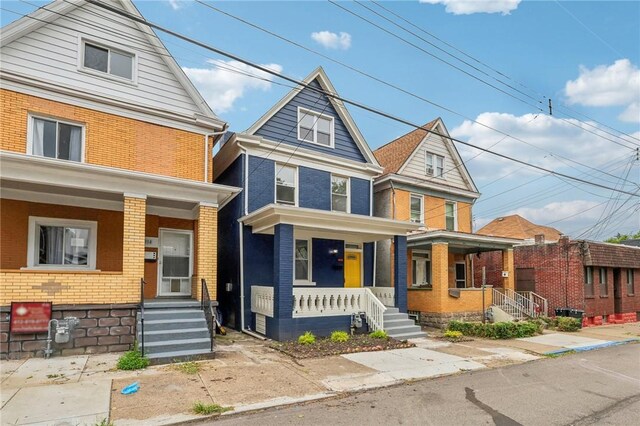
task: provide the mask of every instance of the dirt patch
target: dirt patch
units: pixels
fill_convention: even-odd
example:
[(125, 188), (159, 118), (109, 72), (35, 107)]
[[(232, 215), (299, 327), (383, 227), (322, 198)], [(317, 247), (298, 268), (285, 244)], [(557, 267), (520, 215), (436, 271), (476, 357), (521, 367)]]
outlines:
[(328, 339), (318, 339), (314, 344), (301, 344), (296, 341), (282, 342), (275, 342), (271, 344), (272, 348), (280, 351), (296, 359), (318, 358), (352, 353), (378, 351), (394, 349), (413, 348), (415, 344), (405, 341), (399, 341), (392, 338), (382, 339), (378, 339), (372, 338), (367, 335), (357, 335), (351, 337), (347, 342), (335, 342)]
[(475, 357), (485, 357), (493, 355), (492, 353), (468, 346), (460, 345), (453, 344), (453, 345), (445, 347), (438, 348), (434, 348), (433, 350), (439, 352), (462, 357), (464, 358)]

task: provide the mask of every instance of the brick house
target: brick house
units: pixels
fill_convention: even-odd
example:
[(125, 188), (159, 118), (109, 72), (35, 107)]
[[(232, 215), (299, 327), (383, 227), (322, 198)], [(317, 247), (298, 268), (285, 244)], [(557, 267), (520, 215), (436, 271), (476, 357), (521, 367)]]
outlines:
[[(58, 0), (4, 27), (0, 55), (2, 129), (0, 133), (1, 223), (0, 284), (1, 336), (0, 350), (2, 358), (41, 355), (47, 334), (8, 334), (8, 313), (11, 302), (53, 302), (53, 319), (74, 316), (81, 319), (72, 342), (54, 347), (54, 353), (73, 354), (128, 350), (136, 337), (136, 308), (142, 298), (173, 297), (200, 298), (202, 278), (208, 282), (212, 300), (216, 298), (217, 256), (217, 209), (237, 194), (240, 189), (212, 183), (213, 164), (209, 157), (214, 144), (227, 125), (214, 114), (154, 33), (147, 27), (119, 17), (90, 4)], [(141, 16), (130, 0), (117, 2), (126, 12)], [(141, 295), (141, 278), (147, 282)]]
[[(636, 288), (640, 279), (640, 247), (629, 246), (584, 240), (573, 240), (563, 235), (558, 241), (546, 242), (539, 228), (531, 227), (532, 233), (527, 237), (531, 242), (514, 247), (515, 285), (516, 291), (533, 291), (548, 300), (548, 315), (554, 315), (556, 308), (568, 307), (585, 311), (584, 325), (599, 325), (605, 323), (616, 323), (637, 321), (640, 314), (640, 299), (636, 294)], [(481, 253), (474, 262), (474, 272), (476, 279), (480, 279), (483, 266), (486, 271), (487, 283), (496, 286), (501, 286), (499, 252)], [(494, 227), (485, 227), (477, 232), (485, 232)]]

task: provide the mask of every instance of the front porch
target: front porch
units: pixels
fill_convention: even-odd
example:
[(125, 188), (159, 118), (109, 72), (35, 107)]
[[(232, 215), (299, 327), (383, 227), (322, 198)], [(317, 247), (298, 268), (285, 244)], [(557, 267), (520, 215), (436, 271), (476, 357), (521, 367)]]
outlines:
[[(276, 340), (291, 340), (308, 330), (318, 335), (326, 335), (335, 330), (349, 330), (353, 314), (364, 313), (367, 326), (372, 330), (385, 329), (385, 317), (397, 308), (397, 313), (406, 315), (406, 232), (418, 226), (410, 223), (373, 217), (276, 205), (269, 205), (240, 219), (244, 226), (243, 273), (245, 296), (249, 301), (245, 314), (247, 327)], [(394, 287), (375, 287), (375, 242), (392, 238), (398, 250), (394, 259), (398, 266), (395, 282), (405, 284)], [(256, 262), (254, 248), (258, 248), (265, 262)]]
[(476, 254), (487, 251), (502, 251), (502, 283), (505, 289), (514, 289), (514, 269), (513, 246), (521, 242), (520, 240), (440, 230), (435, 231), (423, 231), (409, 235), (407, 241), (409, 262), (408, 274), (411, 278), (411, 284), (408, 290), (408, 310), (419, 315), (421, 324), (438, 327), (444, 327), (452, 320), (479, 321), (483, 319), (484, 313), (494, 302), (492, 286), (483, 287), (482, 282), (475, 282), (473, 275), (473, 259)]

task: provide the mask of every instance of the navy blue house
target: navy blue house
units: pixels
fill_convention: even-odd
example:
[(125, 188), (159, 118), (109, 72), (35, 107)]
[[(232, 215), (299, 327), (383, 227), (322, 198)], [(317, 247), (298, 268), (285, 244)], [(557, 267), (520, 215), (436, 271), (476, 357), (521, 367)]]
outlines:
[[(368, 329), (386, 329), (404, 337), (416, 331), (406, 322), (406, 233), (418, 228), (418, 224), (372, 216), (372, 181), (382, 170), (342, 102), (325, 94), (336, 92), (323, 70), (318, 68), (245, 132), (233, 134), (223, 145), (215, 157), (215, 182), (241, 187), (244, 192), (219, 210), (219, 252), (218, 300), (226, 324), (237, 329), (255, 332), (276, 340), (294, 339), (307, 330), (322, 336), (336, 330), (349, 330), (354, 312), (364, 315)], [(394, 287), (376, 287), (375, 268), (376, 241), (394, 239)]]

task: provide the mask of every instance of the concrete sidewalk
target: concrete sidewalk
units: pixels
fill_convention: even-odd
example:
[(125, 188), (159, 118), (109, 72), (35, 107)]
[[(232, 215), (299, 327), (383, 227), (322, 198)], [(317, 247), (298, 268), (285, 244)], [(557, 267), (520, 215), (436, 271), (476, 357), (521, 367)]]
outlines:
[[(1, 401), (0, 424), (92, 425), (108, 418), (116, 425), (143, 424), (169, 424), (201, 417), (191, 412), (194, 402), (232, 407), (237, 412), (335, 396), (341, 393), (392, 385), (407, 381), (497, 367), (533, 360), (569, 341), (583, 343), (587, 340), (620, 341), (640, 336), (640, 323), (586, 329), (577, 333), (547, 333), (536, 338), (501, 341), (479, 339), (455, 344), (440, 340), (425, 338), (413, 340), (417, 348), (353, 354), (318, 359), (294, 360), (270, 348), (268, 344), (239, 333), (217, 338), (218, 350), (216, 359), (191, 364), (193, 372), (181, 369), (178, 364), (151, 367), (137, 372), (115, 371), (118, 354), (64, 357), (47, 360), (5, 361), (1, 362)], [(124, 397), (119, 390), (134, 382), (140, 383), (140, 391)]]

